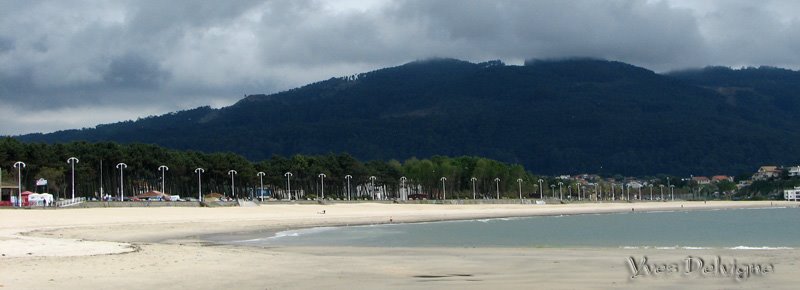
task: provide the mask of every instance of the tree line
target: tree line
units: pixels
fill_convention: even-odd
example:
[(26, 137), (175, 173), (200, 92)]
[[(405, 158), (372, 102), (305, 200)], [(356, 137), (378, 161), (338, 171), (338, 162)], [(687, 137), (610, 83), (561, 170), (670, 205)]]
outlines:
[[(348, 198), (369, 199), (377, 197), (376, 191), (381, 193), (380, 198), (412, 197), (433, 199), (450, 198), (473, 198), (473, 190), (476, 198), (518, 198), (520, 194), (525, 198), (539, 198), (542, 194), (570, 199), (599, 197), (603, 199), (630, 195), (648, 198), (651, 191), (660, 199), (662, 190), (668, 200), (673, 192), (676, 199), (725, 199), (738, 190), (733, 182), (726, 182), (701, 185), (692, 181), (669, 175), (648, 176), (633, 178), (620, 175), (592, 176), (578, 180), (533, 174), (523, 166), (480, 157), (468, 156), (455, 157), (435, 156), (425, 159), (411, 158), (403, 161), (393, 160), (385, 161), (375, 160), (363, 162), (348, 154), (274, 156), (256, 163), (234, 153), (209, 153), (176, 150), (148, 144), (122, 144), (110, 142), (78, 142), (53, 144), (24, 143), (12, 138), (2, 138), (0, 142), (0, 164), (3, 186), (16, 188), (18, 170), (12, 165), (19, 160), (28, 165), (21, 170), (23, 190), (51, 193), (63, 199), (71, 194), (71, 165), (66, 162), (71, 156), (79, 159), (75, 166), (75, 191), (77, 197), (100, 197), (101, 189), (103, 193), (118, 197), (121, 187), (127, 197), (153, 190), (161, 190), (162, 184), (160, 166), (165, 165), (170, 169), (165, 172), (165, 193), (189, 197), (196, 197), (200, 185), (204, 195), (217, 192), (226, 196), (249, 197), (259, 192), (263, 180), (264, 190), (282, 198), (288, 186), (302, 198), (314, 198), (322, 194), (323, 182), (318, 175), (325, 174), (324, 191), (327, 198)], [(776, 198), (782, 189), (800, 185), (800, 179), (785, 177), (774, 180), (757, 182), (739, 191), (738, 198)], [(622, 187), (632, 181), (642, 183), (642, 189)], [(119, 163), (126, 163), (120, 188), (120, 171), (115, 167)], [(48, 179), (47, 187), (36, 187), (36, 179)], [(196, 168), (204, 168), (199, 185)], [(236, 172), (232, 187), (230, 169)], [(285, 172), (292, 172), (288, 185)], [(351, 176), (349, 190), (346, 176)]]
[[(277, 156), (254, 163), (239, 155), (231, 153), (204, 153), (196, 151), (180, 151), (147, 144), (132, 144), (75, 142), (60, 144), (23, 143), (11, 138), (0, 139), (0, 166), (3, 170), (3, 185), (16, 185), (18, 171), (12, 165), (19, 160), (28, 165), (21, 170), (23, 190), (42, 192), (47, 191), (63, 198), (71, 193), (71, 165), (66, 162), (72, 156), (79, 160), (75, 165), (75, 196), (100, 197), (101, 187), (104, 193), (117, 196), (122, 187), (127, 197), (153, 190), (161, 190), (161, 173), (158, 169), (162, 164), (170, 168), (164, 172), (166, 193), (184, 196), (197, 196), (199, 183), (196, 168), (204, 168), (201, 178), (203, 194), (218, 193), (228, 196), (246, 197), (260, 189), (262, 180), (257, 173), (264, 172), (263, 181), (265, 191), (284, 191), (288, 185), (285, 173), (291, 171), (290, 185), (293, 192), (299, 191), (308, 199), (322, 194), (322, 182), (318, 174), (325, 174), (324, 189), (327, 198), (347, 198), (347, 175), (351, 176), (351, 195), (360, 194), (360, 198), (373, 198), (372, 192), (378, 188), (389, 197), (399, 197), (401, 190), (406, 189), (405, 193), (428, 198), (442, 198), (446, 192), (448, 198), (471, 198), (473, 190), (472, 176), (476, 178), (474, 190), (481, 195), (495, 194), (498, 188), (502, 196), (517, 197), (518, 179), (524, 179), (522, 190), (528, 195), (534, 191), (532, 185), (538, 178), (519, 165), (472, 156), (454, 157), (435, 156), (428, 159), (411, 158), (402, 162), (395, 160), (362, 162), (347, 154)], [(48, 187), (36, 187), (35, 182), (41, 178), (48, 180)], [(119, 163), (124, 163), (128, 166), (123, 170), (121, 187)], [(230, 170), (236, 170), (232, 188)], [(442, 176), (446, 179), (442, 188)]]

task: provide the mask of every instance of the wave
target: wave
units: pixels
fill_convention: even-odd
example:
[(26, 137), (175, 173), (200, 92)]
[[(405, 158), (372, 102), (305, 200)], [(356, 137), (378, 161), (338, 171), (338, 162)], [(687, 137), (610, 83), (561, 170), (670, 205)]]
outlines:
[[(530, 217), (505, 217), (501, 218), (492, 218), (478, 219), (464, 220), (462, 221), (456, 220), (450, 222), (479, 222), (486, 223), (494, 221), (507, 221), (523, 219), (528, 218), (532, 218)], [(446, 221), (441, 221), (444, 222), (448, 222)], [(437, 222), (433, 222), (431, 223), (435, 223)]]
[(685, 246), (622, 246), (618, 248), (625, 249), (648, 249), (669, 250), (675, 250), (679, 249), (684, 250), (697, 250), (714, 249), (710, 247)]
[[(619, 249), (647, 249), (670, 250), (674, 250), (678, 249), (685, 250), (698, 250), (715, 249), (715, 247), (708, 247), (686, 246), (620, 246)], [(738, 246), (734, 247), (725, 247), (725, 249), (736, 250), (792, 250), (792, 247), (775, 247), (763, 246), (759, 247), (745, 246)]]
[(318, 233), (333, 230), (340, 227), (315, 227), (313, 228), (309, 228), (283, 231), (275, 233), (273, 236), (265, 238), (252, 239), (252, 241), (264, 240), (284, 238), (291, 237), (298, 237), (302, 235)]
[(737, 250), (790, 250), (794, 248), (788, 247), (769, 247), (765, 246), (761, 247), (741, 246), (738, 246), (734, 247), (730, 247), (726, 249)]

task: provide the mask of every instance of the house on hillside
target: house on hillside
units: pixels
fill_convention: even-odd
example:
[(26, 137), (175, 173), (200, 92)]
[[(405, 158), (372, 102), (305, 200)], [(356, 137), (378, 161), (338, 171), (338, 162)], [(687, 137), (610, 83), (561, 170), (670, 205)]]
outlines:
[(751, 181), (747, 180), (740, 180), (737, 184), (737, 190), (738, 190), (751, 185)]
[(601, 178), (599, 175), (593, 174), (588, 174), (584, 173), (586, 174), (581, 174), (573, 176), (572, 178), (577, 180), (579, 179), (589, 181), (601, 180)]
[(752, 179), (755, 180), (766, 180), (780, 176), (781, 172), (781, 170), (776, 166), (761, 166), (755, 174), (753, 175)]
[(723, 181), (727, 181), (734, 182), (734, 178), (730, 176), (724, 175), (716, 175), (711, 178), (711, 181), (714, 183), (718, 183)]
[(696, 182), (699, 185), (703, 185), (710, 184), (711, 182), (709, 178), (704, 176), (694, 176), (696, 177), (692, 177), (692, 181)]
[(793, 177), (800, 176), (800, 166), (793, 166), (788, 169), (788, 176)]

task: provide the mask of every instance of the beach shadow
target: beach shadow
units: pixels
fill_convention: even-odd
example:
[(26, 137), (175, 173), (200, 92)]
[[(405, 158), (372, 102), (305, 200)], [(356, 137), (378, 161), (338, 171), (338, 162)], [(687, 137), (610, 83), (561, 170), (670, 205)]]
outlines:
[[(446, 279), (449, 278), (458, 278), (473, 277), (473, 274), (443, 274), (441, 275), (415, 275), (411, 277), (418, 279), (421, 279), (417, 282), (423, 282), (444, 281), (451, 281), (454, 279)], [(463, 281), (469, 281), (471, 282), (482, 281), (477, 279), (463, 279)], [(455, 280), (460, 280), (459, 278)]]

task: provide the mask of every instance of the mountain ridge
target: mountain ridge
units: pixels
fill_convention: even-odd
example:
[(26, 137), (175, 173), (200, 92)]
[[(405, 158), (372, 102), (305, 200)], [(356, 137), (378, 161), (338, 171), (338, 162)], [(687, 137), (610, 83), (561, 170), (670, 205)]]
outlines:
[(734, 174), (753, 170), (763, 163), (789, 164), (798, 162), (800, 131), (789, 120), (798, 116), (799, 98), (788, 91), (800, 87), (800, 73), (791, 70), (773, 71), (771, 67), (746, 70), (699, 69), (662, 74), (621, 62), (592, 59), (528, 60), (521, 66), (506, 65), (499, 61), (474, 63), (453, 59), (430, 59), (345, 77), (332, 78), (271, 95), (249, 95), (231, 106), (218, 109), (203, 107), (132, 121), (101, 125), (91, 129), (61, 131), (48, 134), (33, 134), (15, 137), (25, 142), (107, 141), (153, 143), (172, 148), (206, 151), (231, 151), (255, 160), (281, 155), (346, 152), (362, 159), (403, 159), (413, 157), (477, 155), (522, 164), (536, 172), (553, 174), (587, 172), (653, 174)]

